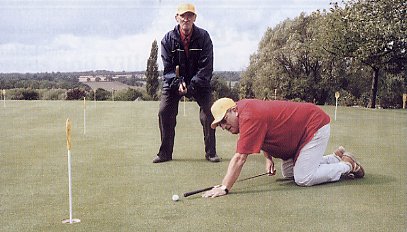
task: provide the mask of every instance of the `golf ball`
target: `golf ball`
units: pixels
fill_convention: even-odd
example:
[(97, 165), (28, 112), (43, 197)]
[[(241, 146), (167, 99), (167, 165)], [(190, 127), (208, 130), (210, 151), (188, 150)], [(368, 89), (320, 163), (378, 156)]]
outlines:
[(179, 196), (175, 194), (175, 195), (172, 196), (172, 200), (174, 201), (178, 201), (179, 200)]

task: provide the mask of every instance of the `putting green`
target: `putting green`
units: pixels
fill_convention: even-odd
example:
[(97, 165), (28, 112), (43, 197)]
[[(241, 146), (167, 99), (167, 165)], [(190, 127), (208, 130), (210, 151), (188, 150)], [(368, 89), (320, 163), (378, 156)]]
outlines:
[[(234, 152), (236, 136), (221, 130), (217, 130), (217, 150), (222, 159), (221, 163), (210, 163), (204, 160), (202, 130), (199, 121), (199, 110), (196, 103), (186, 102), (186, 117), (180, 104), (173, 161), (156, 165), (151, 162), (157, 152), (160, 141), (157, 120), (159, 102), (87, 102), (86, 115), (86, 135), (83, 134), (83, 103), (79, 101), (7, 101), (5, 108), (0, 104), (0, 231), (216, 231), (404, 231), (407, 227), (407, 110), (378, 110), (338, 107), (337, 120), (331, 122), (331, 140), (328, 147), (329, 152), (340, 144), (358, 156), (366, 171), (366, 178), (358, 180), (349, 180), (306, 188), (281, 179), (280, 162), (276, 161), (277, 173), (275, 177), (261, 177), (235, 184), (229, 196), (213, 199), (202, 199), (199, 195), (183, 198), (182, 193), (220, 183), (226, 170), (228, 163)], [(61, 223), (63, 219), (69, 218), (67, 158), (65, 123), (68, 116), (72, 123), (72, 170), (73, 218), (81, 219), (80, 223), (69, 225)], [(252, 155), (244, 167), (241, 178), (252, 176), (264, 172), (264, 159), (262, 155)], [(324, 108), (333, 120), (335, 106), (325, 106)], [(176, 193), (182, 198), (174, 203), (171, 198)]]

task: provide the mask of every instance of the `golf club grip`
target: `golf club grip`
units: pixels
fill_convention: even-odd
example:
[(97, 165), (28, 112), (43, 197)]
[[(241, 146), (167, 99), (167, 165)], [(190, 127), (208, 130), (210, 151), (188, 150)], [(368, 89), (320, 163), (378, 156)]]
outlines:
[(209, 187), (202, 189), (189, 192), (185, 193), (184, 192), (184, 197), (186, 197), (199, 193), (210, 190), (213, 188), (214, 188), (214, 186), (210, 186), (212, 187)]
[(179, 77), (179, 65), (177, 65), (176, 67), (175, 74), (176, 72), (176, 77)]

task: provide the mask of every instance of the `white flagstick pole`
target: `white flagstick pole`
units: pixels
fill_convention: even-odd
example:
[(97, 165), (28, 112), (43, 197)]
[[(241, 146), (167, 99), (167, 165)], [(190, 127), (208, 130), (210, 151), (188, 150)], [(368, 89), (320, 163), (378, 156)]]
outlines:
[[(186, 103), (186, 98), (184, 95), (183, 100), (183, 115), (186, 116), (186, 111), (185, 107)], [(180, 74), (179, 65), (177, 65), (175, 70), (176, 78), (179, 78)]]
[(183, 108), (184, 112), (184, 116), (186, 116), (186, 97), (184, 96)]
[(6, 106), (6, 91), (4, 88), (2, 92), (3, 93), (3, 97), (4, 109)]
[(94, 99), (94, 105), (96, 108), (96, 91), (97, 90), (93, 89)]
[(68, 177), (69, 197), (69, 219), (66, 219), (61, 222), (65, 224), (68, 223), (70, 224), (75, 223), (77, 223), (81, 221), (78, 219), (73, 219), (72, 216), (72, 189), (71, 170), (71, 151), (70, 153), (71, 145), (71, 123), (69, 119), (69, 117), (66, 122), (66, 138), (67, 142), (68, 158)]
[(84, 129), (83, 133), (85, 136), (86, 132), (86, 97), (84, 97), (83, 99), (84, 103), (83, 101), (84, 105)]
[(340, 97), (340, 93), (339, 92), (335, 92), (336, 105), (335, 109), (335, 113), (334, 120), (336, 121), (338, 103), (338, 98)]
[(69, 223), (73, 224), (72, 223), (72, 188), (71, 171), (71, 153), (69, 149), (68, 151), (68, 171), (69, 187)]

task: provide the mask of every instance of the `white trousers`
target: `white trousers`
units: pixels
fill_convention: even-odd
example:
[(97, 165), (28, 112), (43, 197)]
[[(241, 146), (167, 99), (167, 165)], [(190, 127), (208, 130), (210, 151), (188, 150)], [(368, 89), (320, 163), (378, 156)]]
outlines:
[(283, 161), (281, 166), (282, 174), (285, 178), (294, 178), (296, 184), (300, 186), (310, 186), (323, 183), (338, 181), (342, 175), (350, 171), (350, 167), (346, 164), (340, 161), (334, 154), (324, 155), (330, 136), (330, 125), (328, 124), (318, 130), (311, 141), (304, 146), (300, 152), (298, 159), (294, 165), (293, 159)]

